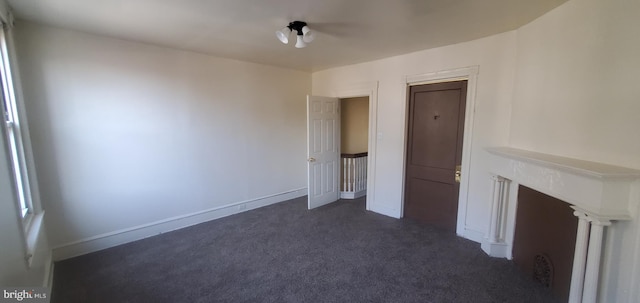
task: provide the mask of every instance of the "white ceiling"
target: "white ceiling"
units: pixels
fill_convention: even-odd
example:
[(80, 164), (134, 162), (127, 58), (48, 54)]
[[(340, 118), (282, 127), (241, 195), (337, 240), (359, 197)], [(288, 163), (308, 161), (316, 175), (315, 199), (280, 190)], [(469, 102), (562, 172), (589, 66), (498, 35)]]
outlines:
[[(230, 58), (308, 71), (315, 71), (337, 66), (352, 64), (475, 39), (515, 29), (568, 0), (181, 0), (8, 0), (17, 18), (47, 25), (204, 53)], [(294, 20), (307, 21), (317, 37), (306, 49), (293, 48), (295, 40), (288, 45), (281, 44), (274, 32)]]

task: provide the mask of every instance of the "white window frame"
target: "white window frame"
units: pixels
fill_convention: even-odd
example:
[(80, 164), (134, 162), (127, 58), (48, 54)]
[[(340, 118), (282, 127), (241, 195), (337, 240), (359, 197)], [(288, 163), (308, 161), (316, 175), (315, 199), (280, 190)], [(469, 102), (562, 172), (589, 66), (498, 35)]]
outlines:
[(23, 223), (26, 228), (33, 214), (33, 205), (30, 193), (31, 193), (29, 183), (24, 150), (21, 133), (20, 121), (18, 113), (10, 62), (6, 36), (3, 29), (0, 33), (0, 73), (2, 84), (1, 90), (2, 90), (3, 107), (5, 106), (8, 108), (3, 108), (6, 113), (6, 134), (10, 150), (16, 190), (19, 202), (19, 210)]
[[(22, 99), (17, 71), (12, 71), (12, 65), (15, 54), (10, 26), (3, 23), (0, 32), (0, 96), (3, 100), (0, 105), (3, 110), (5, 124), (2, 128), (7, 139), (7, 152), (9, 152), (16, 197), (16, 215), (22, 223), (22, 236), (24, 247), (26, 265), (30, 268), (42, 226), (44, 211), (40, 204), (35, 173), (35, 169), (30, 151), (30, 144), (24, 111), (24, 104), (20, 103)], [(27, 156), (31, 157), (29, 162)]]

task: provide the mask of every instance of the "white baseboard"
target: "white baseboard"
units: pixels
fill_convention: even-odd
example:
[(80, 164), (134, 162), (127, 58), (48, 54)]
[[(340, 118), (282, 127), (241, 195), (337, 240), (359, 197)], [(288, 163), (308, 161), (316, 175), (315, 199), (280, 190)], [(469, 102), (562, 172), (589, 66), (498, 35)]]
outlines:
[(470, 227), (465, 227), (463, 234), (457, 234), (460, 236), (464, 238), (478, 243), (482, 243), (484, 242), (484, 238), (485, 236), (483, 232), (472, 229), (468, 228)]
[(356, 199), (362, 197), (366, 195), (366, 190), (367, 189), (356, 192), (340, 192), (340, 198), (343, 199)]
[(492, 257), (501, 258), (508, 258), (507, 249), (508, 251), (508, 245), (505, 243), (499, 243), (491, 242), (487, 239), (484, 239), (484, 240), (481, 245), (482, 250), (488, 255)]
[(217, 207), (194, 213), (174, 217), (138, 226), (87, 238), (57, 246), (53, 248), (53, 260), (57, 261), (101, 250), (164, 233), (228, 216), (307, 195), (307, 188), (300, 188), (276, 194)]
[(398, 219), (402, 218), (401, 217), (400, 211), (397, 209), (390, 208), (386, 206), (375, 203), (371, 203), (370, 206), (371, 207), (370, 211), (380, 214)]

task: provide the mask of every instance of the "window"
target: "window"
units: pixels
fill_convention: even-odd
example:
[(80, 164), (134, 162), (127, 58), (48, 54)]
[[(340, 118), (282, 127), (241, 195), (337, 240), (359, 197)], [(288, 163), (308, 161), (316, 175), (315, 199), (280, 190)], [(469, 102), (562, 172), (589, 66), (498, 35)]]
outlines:
[(2, 161), (8, 161), (7, 165), (11, 168), (15, 187), (16, 215), (22, 222), (22, 235), (25, 261), (27, 268), (30, 268), (34, 259), (43, 225), (44, 211), (41, 207), (39, 197), (34, 164), (32, 160), (32, 154), (30, 150), (30, 142), (28, 134), (28, 127), (22, 101), (19, 76), (12, 77), (18, 73), (12, 73), (12, 64), (16, 61), (12, 58), (15, 52), (12, 47), (13, 43), (11, 14), (3, 11), (0, 5), (0, 109), (5, 121), (0, 121), (0, 136), (5, 136), (0, 138), (6, 141), (6, 149), (7, 157)]
[(31, 199), (27, 170), (21, 134), (20, 124), (10, 65), (9, 55), (6, 38), (4, 30), (0, 30), (0, 63), (1, 93), (3, 113), (6, 125), (6, 133), (7, 139), (13, 171), (17, 195), (20, 210), (20, 214), (24, 221), (25, 227), (29, 224), (30, 215), (33, 214), (33, 207)]

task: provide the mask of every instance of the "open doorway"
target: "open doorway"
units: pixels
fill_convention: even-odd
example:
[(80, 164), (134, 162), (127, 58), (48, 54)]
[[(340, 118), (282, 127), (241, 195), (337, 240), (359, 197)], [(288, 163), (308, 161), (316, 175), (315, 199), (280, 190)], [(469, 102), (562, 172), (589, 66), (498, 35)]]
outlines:
[(340, 159), (340, 198), (349, 200), (362, 198), (366, 200), (368, 169), (368, 158), (369, 116), (369, 96), (362, 97), (344, 98), (340, 100), (340, 120), (341, 129), (340, 134), (341, 138)]

